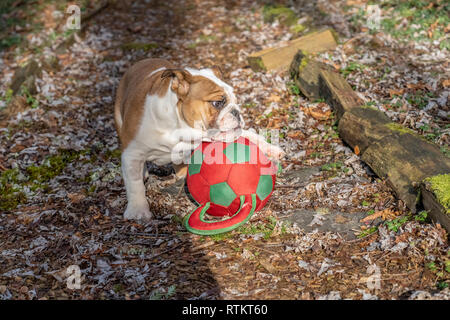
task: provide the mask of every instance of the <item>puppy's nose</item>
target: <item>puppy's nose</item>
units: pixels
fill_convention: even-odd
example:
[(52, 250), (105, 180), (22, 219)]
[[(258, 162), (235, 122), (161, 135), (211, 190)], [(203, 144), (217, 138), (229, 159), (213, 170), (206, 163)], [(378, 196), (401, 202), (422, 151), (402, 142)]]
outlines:
[(239, 110), (235, 109), (234, 108), (231, 112), (231, 113), (236, 119), (240, 121), (240, 114)]

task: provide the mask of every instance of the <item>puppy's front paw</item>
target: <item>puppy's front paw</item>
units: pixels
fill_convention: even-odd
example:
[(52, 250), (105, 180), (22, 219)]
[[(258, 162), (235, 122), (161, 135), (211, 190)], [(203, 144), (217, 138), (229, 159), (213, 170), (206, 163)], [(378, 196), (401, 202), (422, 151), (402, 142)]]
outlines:
[(127, 220), (139, 220), (148, 221), (152, 219), (153, 215), (150, 211), (147, 205), (138, 206), (134, 205), (128, 204), (126, 210), (124, 214), (124, 219)]
[(270, 160), (278, 162), (279, 161), (285, 156), (285, 153), (280, 147), (272, 145), (269, 144), (265, 149), (264, 152), (266, 155)]

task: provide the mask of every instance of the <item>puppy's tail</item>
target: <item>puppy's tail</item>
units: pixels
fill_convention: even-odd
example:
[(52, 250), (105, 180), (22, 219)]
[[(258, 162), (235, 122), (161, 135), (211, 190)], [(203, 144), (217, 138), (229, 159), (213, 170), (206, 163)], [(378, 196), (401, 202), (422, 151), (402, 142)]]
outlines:
[(122, 117), (120, 107), (120, 105), (116, 100), (114, 112), (115, 123), (116, 129), (120, 136), (120, 132), (122, 127), (123, 120), (122, 122)]
[(114, 106), (114, 116), (116, 129), (120, 137), (121, 130), (123, 122), (122, 115), (122, 95), (124, 83), (123, 85), (123, 79), (122, 79), (119, 84), (116, 95), (116, 98)]

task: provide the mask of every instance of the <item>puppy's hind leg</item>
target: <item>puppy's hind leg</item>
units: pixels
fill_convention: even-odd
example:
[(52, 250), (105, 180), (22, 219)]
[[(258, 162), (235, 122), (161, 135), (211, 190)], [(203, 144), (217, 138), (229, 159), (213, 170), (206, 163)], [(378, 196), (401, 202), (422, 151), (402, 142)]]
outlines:
[(136, 147), (134, 147), (132, 142), (122, 153), (122, 172), (125, 184), (127, 195), (128, 204), (124, 216), (125, 219), (137, 219), (150, 220), (152, 217), (146, 197), (145, 192), (145, 188), (143, 178), (143, 173), (146, 157), (145, 153), (140, 150)]

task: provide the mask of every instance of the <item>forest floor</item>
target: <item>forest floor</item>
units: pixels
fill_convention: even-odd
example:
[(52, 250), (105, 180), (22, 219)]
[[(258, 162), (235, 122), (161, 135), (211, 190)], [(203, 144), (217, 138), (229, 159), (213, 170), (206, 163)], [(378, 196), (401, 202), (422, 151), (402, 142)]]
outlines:
[[(197, 0), (155, 1), (113, 1), (86, 22), (81, 21), (82, 31), (74, 34), (63, 30), (66, 2), (41, 0), (28, 5), (14, 4), (0, 12), (9, 36), (0, 34), (0, 272), (0, 299), (449, 299), (450, 258), (447, 234), (442, 227), (429, 221), (425, 211), (413, 216), (380, 179), (340, 140), (332, 110), (324, 101), (310, 102), (299, 94), (286, 72), (255, 73), (247, 65), (247, 54), (276, 45), (316, 29), (331, 27), (339, 33), (339, 47), (317, 57), (341, 72), (365, 102), (382, 110), (393, 120), (406, 126), (439, 145), (443, 153), (449, 155), (449, 24), (444, 1), (429, 1), (417, 10), (398, 0), (382, 1), (382, 25), (376, 32), (367, 27), (363, 1), (299, 1), (294, 10), (296, 24), (290, 26), (283, 17), (273, 20), (267, 19), (268, 7), (261, 1)], [(170, 185), (172, 171), (155, 168), (146, 183), (148, 199), (156, 220), (145, 224), (122, 220), (126, 197), (120, 170), (120, 151), (113, 121), (113, 104), (118, 83), (125, 70), (137, 61), (149, 57), (165, 58), (181, 66), (200, 67), (219, 65), (225, 73), (225, 81), (233, 86), (248, 127), (280, 130), (279, 141), (287, 154), (272, 200), (245, 225), (227, 234), (212, 237), (189, 234), (182, 225), (182, 218), (195, 207), (177, 186)], [(22, 88), (22, 100), (8, 89), (17, 69), (33, 60), (37, 61), (40, 69), (35, 78), (36, 92)], [(77, 265), (81, 270), (81, 289), (67, 288), (67, 267)], [(93, 5), (84, 0), (88, 12)]]

